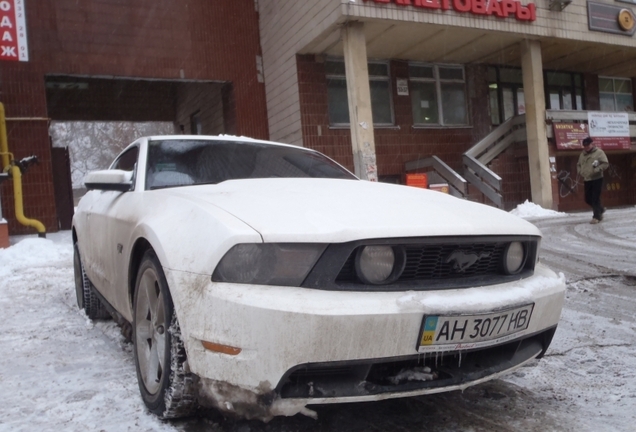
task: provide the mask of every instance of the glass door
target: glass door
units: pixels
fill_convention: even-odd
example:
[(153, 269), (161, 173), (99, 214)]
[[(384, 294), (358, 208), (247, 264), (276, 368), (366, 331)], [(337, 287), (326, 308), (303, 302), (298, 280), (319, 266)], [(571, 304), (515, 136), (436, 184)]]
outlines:
[(491, 66), (488, 71), (489, 83), (489, 104), (491, 120), (492, 125), (498, 125), (516, 115), (525, 114), (525, 100), (521, 70), (512, 68), (502, 68)]

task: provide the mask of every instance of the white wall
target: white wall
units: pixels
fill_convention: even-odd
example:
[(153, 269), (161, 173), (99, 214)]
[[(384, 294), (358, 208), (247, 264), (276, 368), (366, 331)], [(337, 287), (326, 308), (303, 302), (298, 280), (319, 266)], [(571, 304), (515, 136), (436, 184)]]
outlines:
[(259, 0), (260, 28), (269, 123), (270, 138), (275, 141), (298, 145), (303, 145), (302, 140), (296, 57), (296, 53), (323, 31), (332, 25), (341, 17), (340, 8), (341, 0)]

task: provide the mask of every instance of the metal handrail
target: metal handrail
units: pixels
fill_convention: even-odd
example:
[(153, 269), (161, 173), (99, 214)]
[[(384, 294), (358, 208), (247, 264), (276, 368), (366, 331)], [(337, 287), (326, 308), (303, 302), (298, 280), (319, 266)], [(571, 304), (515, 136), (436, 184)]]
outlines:
[[(552, 123), (557, 122), (571, 122), (575, 121), (587, 123), (588, 119), (588, 111), (580, 110), (546, 110), (546, 132), (547, 138), (554, 138), (554, 134), (552, 126)], [(630, 137), (636, 137), (636, 112), (628, 112), (628, 119), (630, 123)]]
[(438, 157), (435, 156), (425, 158), (405, 163), (405, 167), (406, 171), (411, 171), (423, 168), (433, 167), (438, 174), (448, 182), (450, 186), (454, 188), (462, 197), (465, 197), (468, 193), (467, 181), (460, 175)]
[(503, 198), (500, 192), (502, 187), (502, 178), (488, 168), (488, 164), (514, 143), (525, 141), (526, 137), (525, 132), (525, 115), (520, 115), (511, 118), (500, 125), (489, 134), (465, 152), (462, 157), (464, 168), (464, 177), (482, 193), (499, 207), (503, 207)]
[(464, 153), (479, 159), (479, 156), (486, 152), (493, 144), (497, 142), (506, 135), (516, 126), (521, 125), (525, 125), (525, 115), (520, 115), (511, 118), (504, 122)]
[[(566, 120), (582, 120), (587, 121), (588, 117), (587, 116), (588, 111), (584, 110), (546, 110), (546, 120), (557, 120), (561, 121)], [(629, 121), (632, 122), (636, 122), (636, 112), (627, 112)]]

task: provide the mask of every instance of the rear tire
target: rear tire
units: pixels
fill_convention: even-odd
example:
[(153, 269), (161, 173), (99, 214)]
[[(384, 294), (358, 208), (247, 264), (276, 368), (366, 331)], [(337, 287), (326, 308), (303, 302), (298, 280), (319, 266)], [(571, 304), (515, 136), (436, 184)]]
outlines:
[(145, 404), (150, 411), (163, 419), (183, 417), (192, 414), (197, 407), (197, 377), (186, 369), (187, 357), (173, 303), (162, 267), (154, 251), (150, 250), (145, 253), (138, 271), (135, 287), (133, 317), (133, 332), (134, 356), (140, 393)]
[(81, 259), (77, 243), (74, 243), (74, 273), (77, 303), (79, 308), (84, 310), (88, 318), (92, 320), (99, 319), (108, 319), (112, 317), (97, 296), (95, 292), (95, 288), (86, 275)]

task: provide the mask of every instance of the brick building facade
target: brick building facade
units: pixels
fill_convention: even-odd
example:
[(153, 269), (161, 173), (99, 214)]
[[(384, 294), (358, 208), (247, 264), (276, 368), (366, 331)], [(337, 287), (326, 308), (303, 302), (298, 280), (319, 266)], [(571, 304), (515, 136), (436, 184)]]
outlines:
[[(333, 86), (333, 61), (343, 61), (348, 45), (343, 36), (354, 23), (369, 63), (386, 65), (385, 119), (373, 126), (373, 147), (379, 181), (404, 182), (407, 163), (436, 155), (460, 174), (463, 169), (463, 154), (510, 117), (529, 109), (535, 119), (528, 123), (528, 142), (513, 144), (487, 165), (501, 178), (501, 207), (509, 209), (527, 199), (564, 211), (586, 208), (581, 196), (582, 186), (574, 193), (577, 150), (557, 150), (546, 110), (560, 110), (582, 121), (574, 114), (603, 109), (607, 81), (617, 80), (631, 88), (631, 129), (636, 130), (633, 102), (636, 98), (636, 47), (633, 33), (591, 31), (589, 4), (574, 2), (562, 10), (551, 10), (548, 4), (525, 2), (520, 9), (536, 8), (534, 20), (476, 14), (466, 10), (423, 8), (410, 1), (376, 1), (316, 0), (308, 3), (276, 0), (167, 1), (73, 0), (25, 0), (29, 51), (29, 62), (0, 61), (0, 100), (6, 106), (9, 146), (16, 159), (35, 153), (41, 162), (24, 176), (25, 215), (42, 221), (50, 232), (59, 228), (54, 189), (56, 174), (48, 131), (48, 121), (173, 121), (176, 133), (235, 134), (306, 146), (323, 152), (352, 170), (356, 170), (356, 132), (360, 127), (332, 117), (352, 112), (345, 99), (360, 97), (346, 89), (344, 68), (340, 85)], [(636, 204), (636, 146), (632, 132), (632, 148), (608, 153), (613, 168), (606, 181), (606, 205)], [(443, 97), (441, 70), (462, 75), (449, 78), (451, 100), (465, 104), (465, 117), (456, 124), (423, 120), (423, 112), (430, 109), (428, 99), (415, 100), (413, 95), (435, 81), (439, 97)], [(12, 233), (33, 232), (15, 221), (10, 180), (0, 186), (3, 214)], [(486, 196), (471, 184), (466, 198), (492, 204)], [(610, 8), (636, 9), (624, 3), (606, 0), (600, 2)], [(435, 76), (413, 75), (416, 68), (435, 70)], [(564, 189), (561, 172), (573, 177)], [(572, 84), (558, 83), (566, 75)]]
[[(534, 11), (527, 21), (512, 13), (484, 12), (476, 1), (420, 2), (389, 0), (288, 2), (259, 0), (260, 23), (271, 139), (317, 148), (356, 170), (356, 154), (361, 151), (355, 137), (366, 129), (366, 121), (348, 124), (328, 118), (348, 103), (338, 94), (346, 75), (349, 113), (367, 109), (367, 117), (377, 114), (379, 87), (374, 87), (378, 63), (388, 64), (389, 97), (384, 98), (394, 117), (373, 125), (373, 140), (379, 180), (403, 179), (407, 162), (436, 156), (462, 175), (466, 170), (462, 154), (496, 129), (499, 124), (514, 116), (531, 113), (524, 142), (514, 144), (487, 164), (500, 178), (500, 207), (510, 209), (527, 199), (546, 207), (562, 210), (585, 209), (582, 181), (571, 193), (558, 175), (569, 176), (576, 186), (576, 160), (580, 150), (557, 150), (552, 129), (553, 122), (587, 123), (587, 111), (629, 111), (631, 148), (608, 151), (612, 170), (605, 195), (608, 205), (636, 204), (636, 119), (633, 102), (636, 98), (636, 56), (635, 31), (615, 21), (606, 28), (598, 27), (599, 13), (634, 16), (634, 7), (617, 1), (546, 3), (528, 1), (506, 3), (506, 7)], [(463, 77), (447, 77), (447, 83), (458, 82), (464, 86), (466, 116), (460, 127), (440, 121), (427, 122), (413, 117), (430, 107), (422, 95), (422, 81), (437, 82), (440, 102), (440, 69), (463, 71)], [(359, 63), (352, 75), (369, 75), (371, 98), (349, 88), (349, 73), (327, 70), (325, 64), (334, 61)], [(470, 184), (467, 198), (494, 203)], [(608, 109), (612, 97), (630, 99)], [(368, 65), (355, 58), (355, 52), (364, 52)], [(421, 75), (421, 68), (436, 69), (429, 76)], [(621, 90), (606, 88), (611, 82), (620, 83)], [(334, 75), (342, 74), (342, 83), (333, 85)], [(400, 84), (404, 89), (401, 96), (397, 91)], [(420, 68), (413, 76), (411, 68)]]
[[(29, 62), (0, 61), (0, 100), (5, 106), (9, 147), (16, 159), (35, 154), (41, 162), (24, 176), (24, 212), (27, 217), (40, 220), (50, 232), (58, 229), (55, 204), (48, 120), (91, 120), (172, 121), (188, 130), (190, 115), (198, 111), (211, 119), (204, 124), (215, 124), (210, 133), (231, 133), (259, 138), (269, 138), (264, 85), (258, 78), (257, 57), (261, 55), (257, 11), (253, 0), (208, 2), (204, 0), (158, 2), (149, 0), (130, 1), (112, 0), (27, 0), (25, 4), (29, 47)], [(1, 187), (3, 216), (8, 220), (10, 233), (25, 233), (33, 230), (17, 223), (13, 214), (13, 194), (10, 182), (6, 181)], [(211, 107), (221, 114), (209, 114)]]

